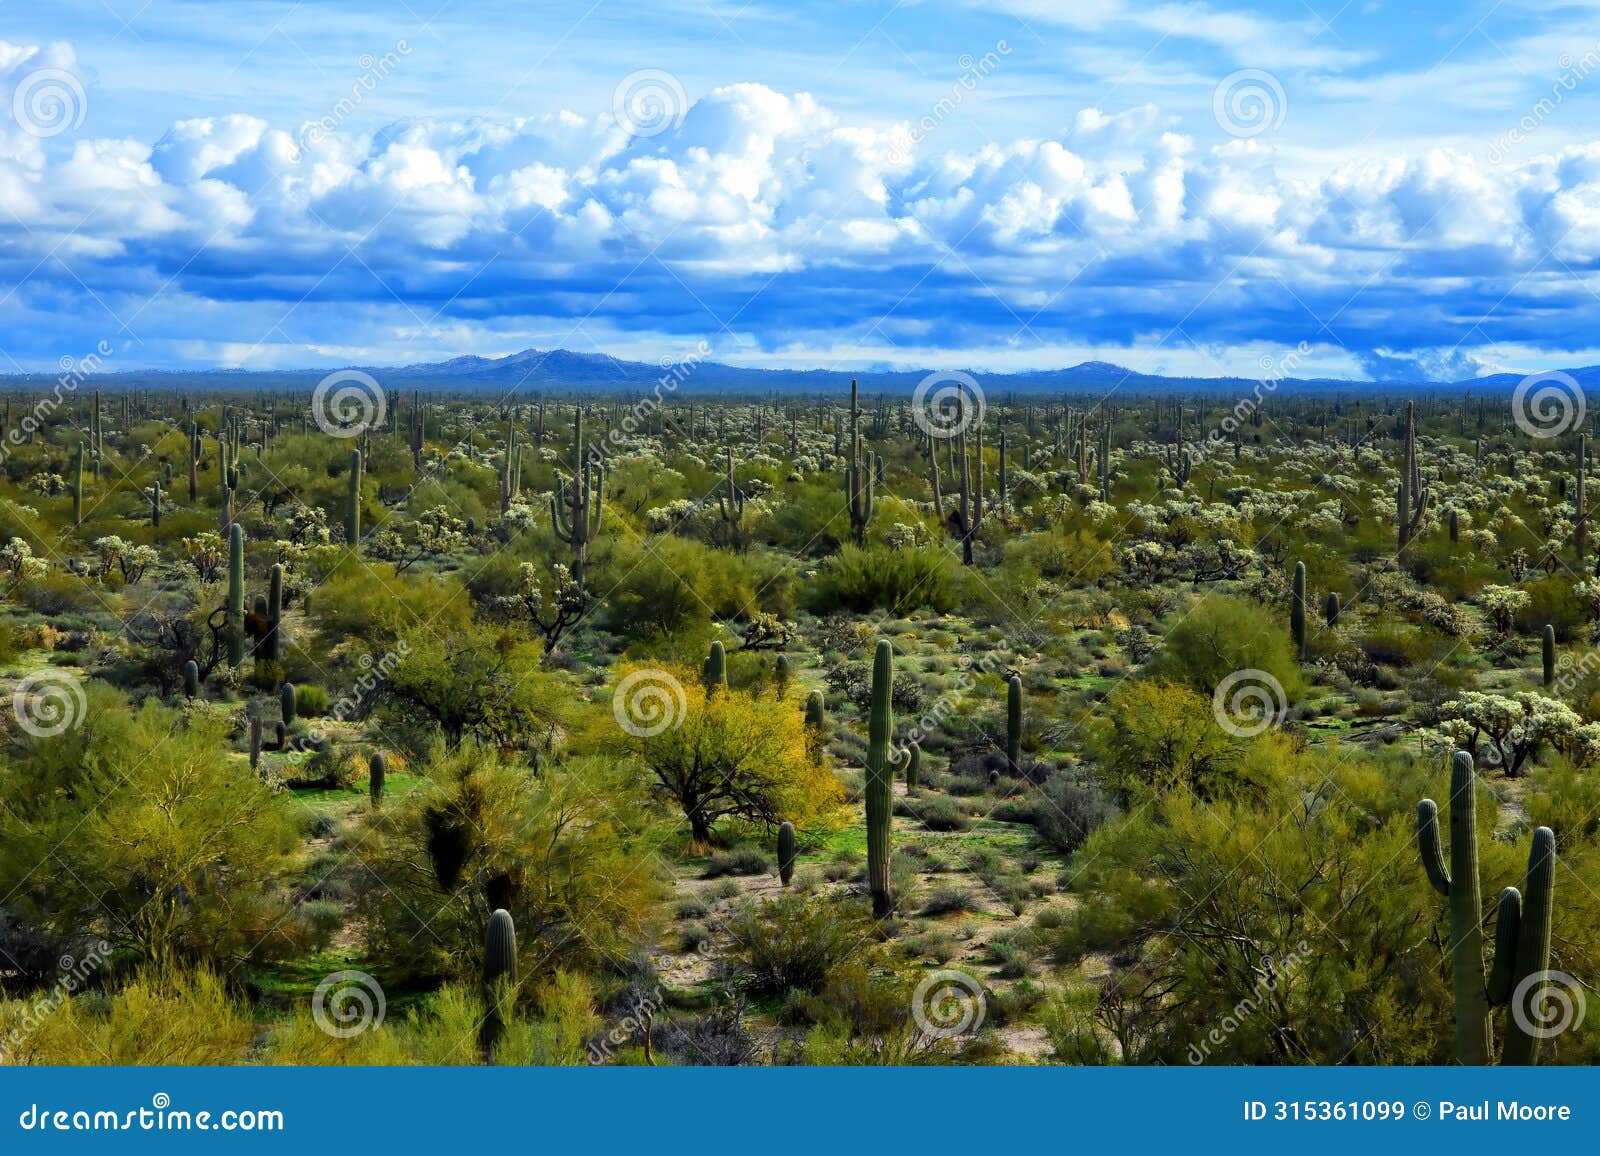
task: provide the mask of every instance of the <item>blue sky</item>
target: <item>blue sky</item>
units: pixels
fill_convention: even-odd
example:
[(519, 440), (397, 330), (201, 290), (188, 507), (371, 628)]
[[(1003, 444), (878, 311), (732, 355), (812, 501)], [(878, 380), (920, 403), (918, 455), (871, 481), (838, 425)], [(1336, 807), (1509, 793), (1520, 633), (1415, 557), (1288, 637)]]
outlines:
[(297, 366), (410, 362), (556, 346), (653, 361), (707, 342), (718, 359), (758, 365), (1033, 368), (1100, 359), (1171, 374), (1253, 373), (1291, 357), (1299, 374), (1459, 378), (1487, 372), (1600, 362), (1600, 5), (1478, 0), (1453, 4), (942, 0), (907, 3), (510, 3), (71, 0), (4, 7), (0, 37), (0, 370), (46, 369), (108, 341), (116, 367)]

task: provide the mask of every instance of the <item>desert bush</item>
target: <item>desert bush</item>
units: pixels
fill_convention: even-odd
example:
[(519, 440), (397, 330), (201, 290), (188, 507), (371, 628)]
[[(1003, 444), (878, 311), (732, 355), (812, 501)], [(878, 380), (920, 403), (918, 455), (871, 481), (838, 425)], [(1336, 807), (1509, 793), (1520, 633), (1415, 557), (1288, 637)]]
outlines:
[[(12, 914), (55, 936), (92, 934), (143, 960), (231, 968), (247, 959), (267, 959), (296, 947), (303, 930), (298, 920), (283, 917), (287, 898), (279, 891), (297, 841), (293, 802), (269, 789), (245, 762), (228, 755), (228, 721), (219, 710), (180, 712), (149, 699), (135, 712), (121, 695), (98, 682), (86, 686), (87, 708), (78, 725), (55, 737), (30, 739), (0, 765), (0, 889)], [(34, 886), (40, 864), (50, 864), (50, 886)]]
[[(715, 823), (730, 816), (771, 827), (786, 819), (807, 830), (834, 824), (844, 793), (826, 764), (812, 756), (801, 713), (792, 703), (763, 698), (732, 687), (708, 691), (697, 670), (643, 668), (637, 672), (643, 680), (628, 693), (641, 696), (636, 701), (614, 704), (624, 715), (647, 707), (644, 695), (651, 687), (668, 688), (665, 708), (678, 721), (662, 729), (644, 724), (618, 732), (612, 740), (651, 774), (655, 795), (676, 807), (688, 819), (696, 842), (710, 843)], [(619, 688), (634, 672), (626, 670), (619, 677)]]
[(1298, 697), (1303, 687), (1299, 666), (1289, 635), (1287, 622), (1251, 602), (1231, 596), (1214, 594), (1205, 596), (1168, 631), (1162, 641), (1161, 651), (1148, 666), (1151, 675), (1186, 685), (1205, 695), (1211, 695), (1225, 678), (1239, 670), (1263, 671), (1277, 681), (1291, 705)]
[(357, 854), (371, 885), (358, 889), (358, 908), (367, 921), (369, 947), (399, 974), (416, 979), (476, 976), (488, 914), (504, 907), (515, 919), (519, 954), (545, 968), (574, 960), (621, 959), (647, 936), (662, 886), (651, 864), (660, 837), (633, 773), (625, 766), (601, 758), (573, 759), (544, 767), (538, 775), (468, 741), (452, 752), (437, 744), (424, 770), (426, 780), (361, 841)]
[(880, 610), (903, 616), (925, 606), (941, 612), (952, 608), (950, 557), (941, 548), (914, 548), (895, 550), (847, 546), (823, 564), (811, 589), (810, 606), (815, 613), (828, 614), (843, 610), (864, 614)]
[(825, 899), (788, 894), (742, 910), (730, 925), (733, 953), (748, 974), (752, 991), (777, 995), (792, 990), (813, 993), (819, 991), (837, 969), (857, 952), (867, 951), (872, 943), (865, 927), (864, 917)]
[(1041, 837), (1054, 848), (1066, 853), (1075, 852), (1094, 831), (1116, 815), (1116, 807), (1110, 796), (1097, 785), (1077, 782), (1063, 775), (1048, 781), (1041, 790), (1039, 800), (1034, 809), (1035, 823)]

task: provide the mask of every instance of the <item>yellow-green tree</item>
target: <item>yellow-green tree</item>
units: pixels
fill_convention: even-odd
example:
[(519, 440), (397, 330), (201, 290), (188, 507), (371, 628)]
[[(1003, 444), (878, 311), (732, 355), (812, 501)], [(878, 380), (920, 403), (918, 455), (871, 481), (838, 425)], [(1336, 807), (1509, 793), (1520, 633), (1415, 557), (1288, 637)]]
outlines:
[[(803, 829), (827, 822), (843, 801), (843, 788), (826, 763), (809, 750), (801, 712), (793, 702), (760, 698), (744, 690), (724, 688), (707, 691), (698, 673), (685, 668), (625, 671), (613, 707), (624, 745), (653, 775), (656, 794), (682, 811), (697, 842), (709, 842), (717, 820), (733, 817), (770, 826), (786, 820)], [(633, 717), (639, 702), (627, 700), (630, 689), (647, 685), (665, 689), (657, 701), (662, 714)], [(646, 682), (627, 683), (630, 677), (648, 675)]]

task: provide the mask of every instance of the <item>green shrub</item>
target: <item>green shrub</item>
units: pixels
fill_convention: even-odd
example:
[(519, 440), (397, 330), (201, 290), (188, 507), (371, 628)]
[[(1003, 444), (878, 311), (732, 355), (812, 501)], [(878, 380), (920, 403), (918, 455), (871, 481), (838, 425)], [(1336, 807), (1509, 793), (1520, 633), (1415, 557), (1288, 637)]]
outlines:
[(732, 921), (733, 952), (748, 971), (752, 990), (767, 994), (781, 994), (791, 990), (814, 993), (821, 989), (839, 966), (868, 945), (864, 917), (824, 899), (797, 895), (786, 895), (744, 910)]
[(1063, 775), (1057, 775), (1045, 783), (1034, 811), (1036, 825), (1040, 835), (1051, 846), (1066, 853), (1075, 852), (1094, 830), (1116, 815), (1116, 807), (1108, 794), (1095, 785), (1078, 783)]
[(1161, 651), (1149, 666), (1151, 674), (1188, 686), (1209, 697), (1230, 674), (1245, 670), (1263, 671), (1278, 682), (1291, 705), (1304, 689), (1299, 666), (1289, 634), (1287, 612), (1280, 616), (1252, 602), (1234, 596), (1211, 594), (1201, 599), (1164, 637)]
[(321, 717), (327, 710), (330, 701), (328, 692), (324, 687), (310, 684), (297, 686), (295, 690), (296, 710), (300, 717)]
[(810, 593), (810, 606), (818, 615), (844, 610), (863, 614), (881, 610), (903, 616), (925, 606), (944, 613), (953, 607), (951, 560), (948, 554), (937, 548), (888, 549), (847, 546), (823, 564)]

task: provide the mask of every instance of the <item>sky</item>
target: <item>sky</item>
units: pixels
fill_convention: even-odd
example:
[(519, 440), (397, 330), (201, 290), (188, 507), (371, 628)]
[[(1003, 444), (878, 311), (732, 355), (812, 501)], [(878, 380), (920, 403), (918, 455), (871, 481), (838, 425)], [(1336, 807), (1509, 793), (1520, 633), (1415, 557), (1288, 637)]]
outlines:
[(46, 371), (104, 349), (108, 368), (286, 368), (402, 364), (557, 347), (656, 363), (706, 347), (713, 359), (752, 366), (1025, 370), (1108, 360), (1146, 373), (1447, 380), (1600, 361), (1600, 3), (1170, 0), (918, 0), (896, 3), (387, 0), (57, 0), (0, 6), (0, 372)]

